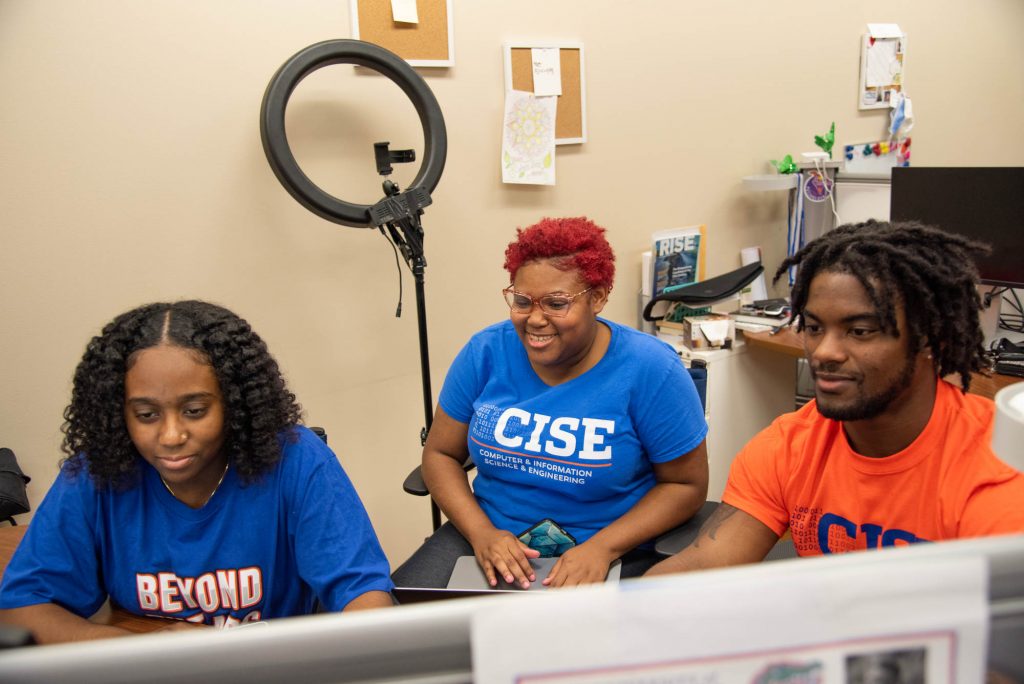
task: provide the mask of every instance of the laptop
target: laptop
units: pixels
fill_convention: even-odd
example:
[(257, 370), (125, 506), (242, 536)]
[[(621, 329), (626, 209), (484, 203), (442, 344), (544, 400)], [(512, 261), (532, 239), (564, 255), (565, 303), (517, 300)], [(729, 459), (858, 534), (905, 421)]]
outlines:
[[(542, 583), (559, 559), (554, 557), (532, 559), (529, 561), (537, 579), (526, 589), (510, 584), (499, 578), (497, 587), (490, 587), (483, 572), (474, 556), (461, 556), (457, 560), (446, 588), (395, 587), (393, 593), (400, 604), (439, 600), (519, 593), (532, 593), (545, 591), (549, 588)], [(621, 574), (621, 561), (615, 560), (610, 567), (605, 582), (618, 582)]]

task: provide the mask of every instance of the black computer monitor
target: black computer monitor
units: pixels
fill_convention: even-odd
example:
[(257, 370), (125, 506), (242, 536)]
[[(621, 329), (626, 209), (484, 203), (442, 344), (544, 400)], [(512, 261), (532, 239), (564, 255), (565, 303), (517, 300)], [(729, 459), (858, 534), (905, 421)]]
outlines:
[(990, 244), (992, 248), (991, 255), (977, 259), (982, 284), (1024, 288), (1024, 167), (897, 167), (892, 170), (890, 220), (916, 220)]

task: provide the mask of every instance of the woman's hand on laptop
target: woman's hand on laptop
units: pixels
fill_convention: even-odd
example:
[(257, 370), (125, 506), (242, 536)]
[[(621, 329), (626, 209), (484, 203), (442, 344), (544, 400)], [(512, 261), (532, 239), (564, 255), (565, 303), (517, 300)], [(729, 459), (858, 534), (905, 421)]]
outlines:
[(618, 556), (614, 553), (596, 544), (591, 540), (568, 550), (561, 556), (543, 582), (547, 587), (554, 588), (602, 582), (607, 578), (610, 565)]
[(470, 539), (477, 560), (484, 572), (489, 586), (494, 587), (498, 584), (497, 577), (501, 576), (507, 583), (517, 585), (525, 589), (536, 579), (535, 573), (528, 560), (539, 557), (540, 551), (529, 548), (508, 531), (492, 528), (490, 530), (482, 532)]

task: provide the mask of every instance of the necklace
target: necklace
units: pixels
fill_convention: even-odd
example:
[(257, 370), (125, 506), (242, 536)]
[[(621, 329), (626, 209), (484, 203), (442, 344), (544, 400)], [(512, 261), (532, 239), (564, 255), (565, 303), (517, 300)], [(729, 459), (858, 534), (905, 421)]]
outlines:
[[(225, 465), (224, 470), (215, 486), (208, 496), (197, 506), (194, 508), (201, 508), (206, 505), (217, 491), (228, 471), (229, 463)], [(170, 494), (176, 499), (183, 502), (181, 498), (177, 496), (173, 490), (162, 476), (160, 476), (160, 480)]]

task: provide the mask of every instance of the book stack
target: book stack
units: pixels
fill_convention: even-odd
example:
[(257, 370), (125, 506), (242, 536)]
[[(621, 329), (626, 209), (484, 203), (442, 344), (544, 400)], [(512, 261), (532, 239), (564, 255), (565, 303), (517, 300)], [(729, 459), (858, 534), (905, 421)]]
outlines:
[(683, 326), (682, 322), (663, 320), (659, 320), (654, 323), (657, 337), (673, 345), (682, 344), (683, 330)]

